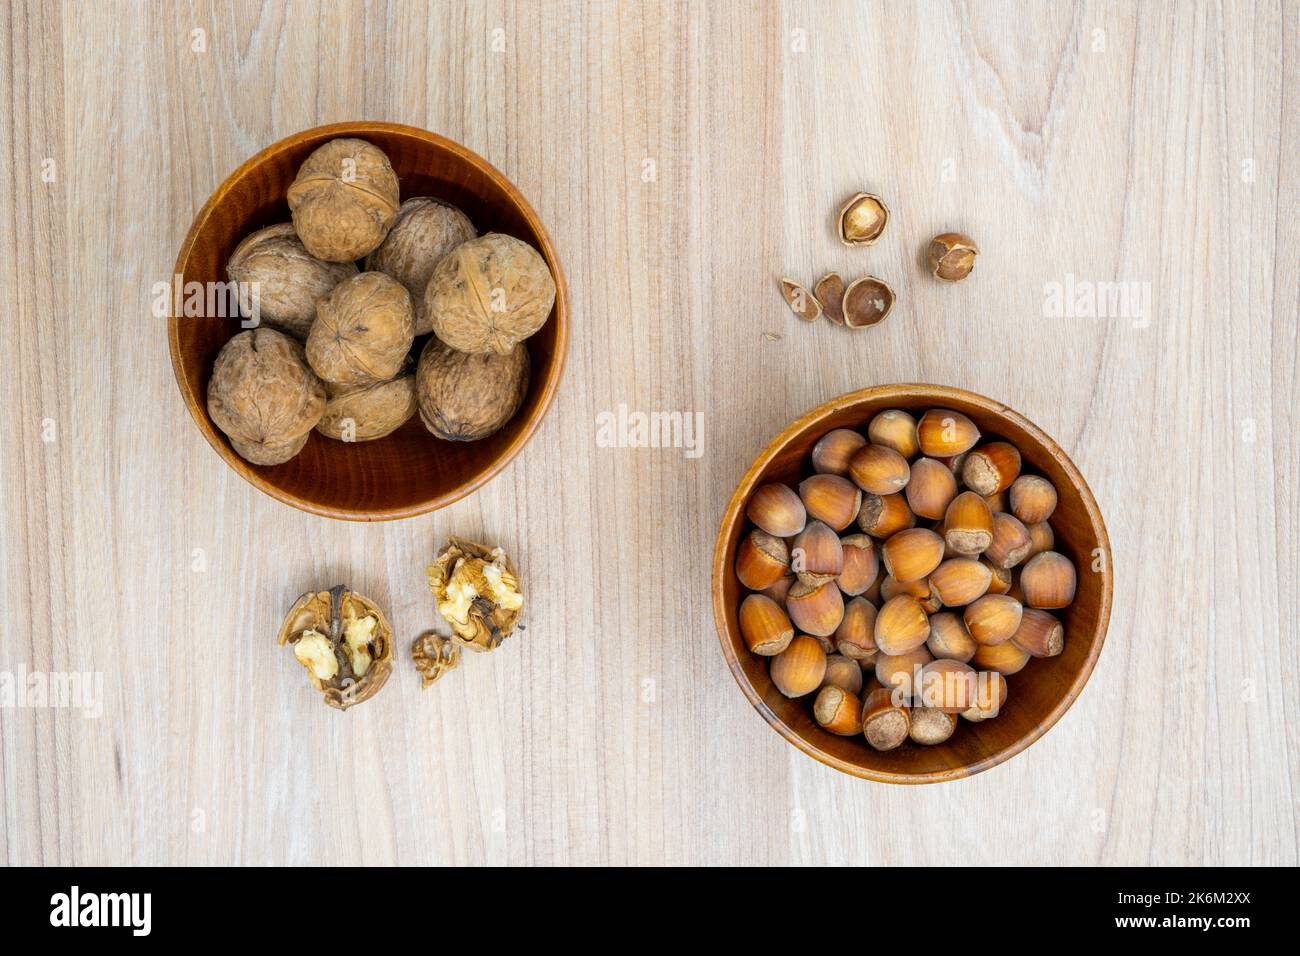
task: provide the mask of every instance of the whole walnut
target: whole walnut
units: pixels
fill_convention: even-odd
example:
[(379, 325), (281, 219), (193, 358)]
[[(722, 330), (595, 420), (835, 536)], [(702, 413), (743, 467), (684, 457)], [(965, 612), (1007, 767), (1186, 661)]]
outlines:
[(316, 302), (341, 281), (357, 274), (357, 266), (351, 262), (325, 262), (310, 255), (296, 233), (292, 223), (282, 223), (259, 230), (246, 237), (235, 249), (226, 265), (229, 277), (239, 284), (240, 303), (246, 315), (258, 315), (262, 321), (290, 333), (300, 340), (305, 340), (315, 316)]
[(416, 311), (415, 332), (420, 335), (432, 332), (432, 321), (424, 314), (424, 293), (431, 275), (438, 262), (455, 247), (477, 236), (476, 229), (467, 217), (456, 207), (428, 197), (415, 197), (402, 203), (394, 223), (383, 243), (367, 257), (364, 268), (386, 273), (403, 284), (411, 294)]
[(529, 355), (526, 347), (520, 343), (504, 355), (494, 353), (470, 354), (457, 351), (435, 337), (429, 340), (421, 355), (417, 370), (417, 389), (421, 419), (428, 430), (438, 437), (453, 441), (465, 441), (482, 439), (498, 431), (517, 411), (527, 391), (530, 376)]
[(463, 352), (509, 354), (516, 344), (534, 334), (545, 324), (554, 304), (557, 287), (543, 257), (528, 244), (508, 235), (490, 233), (457, 246), (436, 265), (425, 292), (424, 307), (436, 335), (450, 346)]
[(338, 386), (326, 385), (329, 398), (323, 416), (315, 428), (329, 438), (345, 441), (366, 441), (381, 438), (393, 432), (413, 416), (417, 410), (415, 375), (409, 374), (391, 380), (357, 388), (342, 388)]
[(410, 296), (401, 284), (383, 273), (363, 272), (337, 285), (317, 306), (317, 316), (306, 342), (306, 355), (311, 366), (321, 378), (336, 385), (360, 386), (388, 380), (401, 371), (414, 338), (414, 316)]
[(386, 154), (373, 144), (360, 139), (343, 138), (329, 141), (317, 149), (306, 159), (288, 190), (287, 197), (296, 231), (310, 254), (325, 261), (344, 262), (362, 258), (380, 245), (396, 217), (399, 203), (399, 182)]
[(258, 466), (280, 464), (298, 453), (325, 410), (326, 390), (305, 360), (303, 346), (291, 337), (271, 328), (260, 327), (237, 334), (223, 346), (216, 359), (207, 394), (208, 411), (216, 425), (230, 438), (236, 453)]

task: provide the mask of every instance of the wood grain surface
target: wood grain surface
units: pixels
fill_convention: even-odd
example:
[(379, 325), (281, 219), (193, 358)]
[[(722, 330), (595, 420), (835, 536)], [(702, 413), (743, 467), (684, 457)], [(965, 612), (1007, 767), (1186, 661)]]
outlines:
[[(1300, 3), (723, 3), (0, 3), (0, 268), (8, 362), (0, 380), (0, 531), (5, 589), (0, 675), (88, 673), (102, 682), (98, 708), (0, 707), (0, 860), (12, 864), (172, 863), (1295, 864), (1300, 850), (1299, 519)], [(254, 151), (300, 128), (361, 117), (412, 123), (461, 141), (507, 173), (547, 222), (569, 276), (573, 321), (567, 373), (550, 414), (525, 451), (485, 489), (433, 516), (368, 526), (311, 518), (256, 492), (218, 459), (184, 412), (152, 300), (197, 209), (227, 174)], [(961, 386), (1007, 402), (1057, 439), (1088, 478), (1108, 521), (1118, 582), (1110, 635), (1090, 685), (1059, 725), (1010, 763), (953, 784), (904, 789), (848, 778), (796, 752), (754, 713), (724, 666), (709, 609), (710, 543), (733, 485), (768, 439), (804, 410), (851, 388), (911, 380)], [(342, 581), (382, 603), (404, 643), (435, 622), (423, 568), (449, 533), (497, 541), (518, 559), (528, 596), (526, 632), (425, 691), (406, 665), (377, 699), (343, 715), (326, 709), (273, 637), (300, 592)], [(776, 291), (781, 274), (810, 281), (829, 268), (886, 277), (900, 299), (885, 325), (863, 333), (797, 323)], [(597, 417), (620, 408), (702, 414), (702, 449), (604, 447)], [(871, 250), (841, 247), (830, 226), (840, 200), (862, 187), (886, 197), (895, 215)], [(952, 287), (931, 280), (919, 263), (927, 239), (945, 228), (970, 232), (983, 248), (973, 278)], [(1053, 314), (1053, 288), (1081, 307)], [(1130, 303), (1105, 295), (1117, 281), (1137, 294)]]

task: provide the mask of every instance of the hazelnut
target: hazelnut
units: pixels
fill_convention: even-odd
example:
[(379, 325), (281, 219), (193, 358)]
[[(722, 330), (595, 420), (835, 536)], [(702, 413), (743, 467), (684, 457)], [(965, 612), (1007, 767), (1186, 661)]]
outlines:
[(990, 570), (976, 558), (958, 557), (943, 561), (930, 575), (929, 579), (943, 605), (951, 607), (968, 605), (987, 593), (992, 577)]
[(773, 600), (760, 594), (750, 594), (742, 601), (738, 614), (739, 629), (747, 647), (752, 653), (762, 656), (774, 656), (787, 648), (794, 636), (792, 624), (786, 613)]
[(993, 513), (1010, 513), (1009, 500), (1009, 496), (1006, 490), (989, 495), (984, 496), (986, 502)]
[(417, 410), (415, 375), (409, 374), (391, 380), (358, 387), (327, 385), (328, 401), (323, 415), (316, 427), (320, 433), (330, 438), (343, 441), (367, 441), (382, 438), (393, 432), (413, 416)]
[(927, 614), (937, 613), (944, 606), (929, 578), (923, 578), (908, 582), (900, 582), (891, 575), (885, 575), (882, 581), (881, 592), (881, 599), (887, 601), (900, 594), (906, 594), (915, 598)]
[(1010, 488), (1018, 476), (1021, 468), (1021, 457), (1019, 451), (1011, 444), (1004, 442), (993, 442), (972, 451), (967, 455), (963, 465), (963, 480), (966, 486), (977, 493), (986, 496), (996, 494)]
[(876, 538), (887, 538), (900, 531), (912, 528), (915, 524), (915, 518), (902, 494), (880, 495), (865, 493), (858, 517), (858, 525), (862, 531)]
[(916, 703), (922, 706), (935, 708), (954, 714), (968, 709), (976, 701), (975, 684), (976, 672), (965, 663), (949, 659), (941, 659), (926, 664), (921, 671), (920, 691)]
[(1044, 522), (1052, 515), (1058, 502), (1058, 495), (1056, 489), (1047, 479), (1034, 475), (1021, 475), (1011, 484), (1009, 492), (1010, 511), (1020, 520), (1028, 526)]
[(423, 335), (432, 331), (432, 320), (425, 314), (424, 293), (434, 269), (440, 260), (457, 246), (477, 236), (477, 232), (470, 220), (454, 206), (429, 197), (414, 197), (402, 202), (385, 240), (366, 257), (365, 270), (383, 272), (402, 284), (411, 296), (415, 311), (415, 335)]
[(819, 642), (810, 636), (799, 635), (794, 637), (785, 649), (771, 659), (770, 676), (774, 685), (785, 697), (796, 698), (816, 691), (822, 684), (827, 665), (827, 656)]
[(475, 652), (492, 651), (514, 632), (522, 612), (523, 596), (514, 566), (503, 550), (453, 536), (439, 553), (434, 563), (426, 569), (428, 584), (435, 598), (436, 609), (451, 628), (453, 641)]
[(804, 504), (795, 492), (785, 484), (773, 482), (761, 486), (754, 491), (746, 507), (746, 514), (750, 521), (766, 532), (783, 538), (792, 537), (804, 529), (806, 522), (806, 512)]
[(968, 451), (956, 455), (936, 457), (936, 459), (946, 465), (954, 475), (959, 487), (961, 487), (963, 482), (962, 477), (962, 471), (966, 457), (969, 455)]
[(286, 195), (294, 226), (306, 249), (315, 258), (330, 262), (352, 262), (365, 256), (380, 245), (395, 220), (399, 206), (399, 182), (387, 156), (377, 147), (361, 139), (344, 138), (329, 141), (314, 151), (301, 166)]
[(878, 611), (875, 622), (875, 643), (880, 652), (892, 656), (900, 655), (924, 645), (929, 635), (930, 629), (928, 617), (918, 601), (910, 595), (900, 594), (888, 599)]
[(1021, 670), (1030, 659), (1030, 655), (1010, 640), (997, 644), (981, 644), (977, 649), (973, 658), (973, 663), (982, 670), (994, 671), (1005, 676), (1010, 676)]
[(957, 484), (954, 476), (947, 466), (932, 458), (922, 457), (911, 464), (909, 481), (905, 492), (909, 506), (915, 515), (932, 520), (943, 520), (948, 506), (957, 494)]
[(799, 484), (799, 494), (808, 515), (823, 522), (836, 531), (842, 531), (853, 523), (860, 509), (862, 497), (862, 491), (848, 479), (833, 474), (814, 474)]
[(1020, 521), (1010, 514), (1000, 512), (993, 515), (993, 536), (984, 556), (996, 566), (1007, 569), (1011, 568), (1023, 561), (1033, 546), (1028, 530)]
[(867, 444), (853, 454), (849, 466), (849, 475), (864, 491), (878, 495), (888, 495), (902, 492), (910, 478), (910, 470), (907, 460), (895, 450), (886, 446)]
[(960, 617), (952, 612), (940, 612), (930, 618), (930, 633), (925, 646), (935, 658), (959, 661), (964, 663), (972, 659), (978, 646), (977, 642), (971, 637)]
[(943, 559), (944, 544), (942, 539), (934, 532), (924, 528), (912, 528), (897, 533), (885, 541), (880, 551), (886, 572), (902, 583), (912, 582), (925, 577), (935, 570)]
[(892, 287), (883, 280), (873, 276), (865, 276), (856, 280), (848, 286), (844, 294), (843, 307), (845, 326), (856, 329), (871, 327), (884, 321), (894, 305), (896, 297)]
[(807, 322), (814, 322), (822, 316), (823, 308), (815, 295), (794, 280), (787, 278), (782, 278), (779, 283), (783, 297), (794, 314), (801, 320)]
[(836, 578), (838, 586), (849, 597), (860, 595), (867, 591), (879, 577), (879, 562), (874, 541), (867, 535), (857, 534), (841, 538), (844, 562), (843, 572)]
[(977, 556), (990, 546), (993, 536), (993, 515), (983, 497), (971, 491), (966, 491), (957, 495), (946, 508), (944, 519), (944, 537), (947, 547), (956, 553), (967, 556)]
[(936, 745), (944, 742), (951, 737), (955, 730), (958, 720), (955, 714), (947, 713), (940, 709), (927, 707), (913, 707), (910, 712), (910, 737), (913, 742), (923, 745)]
[(400, 371), (406, 361), (414, 336), (414, 320), (410, 296), (397, 281), (381, 273), (367, 272), (339, 283), (317, 306), (317, 317), (311, 328), (306, 345), (307, 360), (324, 381), (346, 386), (363, 386), (390, 379)]
[(832, 686), (838, 687), (854, 695), (859, 694), (863, 685), (864, 678), (860, 664), (855, 660), (840, 654), (834, 654), (827, 657), (826, 675), (823, 679), (823, 687)]
[(917, 426), (917, 434), (920, 451), (929, 457), (940, 458), (958, 455), (974, 447), (979, 442), (980, 432), (973, 422), (966, 416), (956, 411), (944, 409), (932, 409), (925, 412)]
[[(1008, 686), (1004, 676), (995, 670), (977, 672), (975, 684), (976, 694), (971, 707), (961, 712), (961, 717), (971, 722), (975, 722), (996, 717), (1007, 700)], [(996, 646), (985, 649), (991, 652), (999, 650)]]
[(489, 233), (456, 246), (437, 263), (425, 289), (423, 308), (436, 336), (452, 348), (475, 355), (491, 351), (503, 356), (512, 352), (516, 345), (536, 333), (546, 322), (554, 306), (557, 288), (545, 259), (529, 244), (513, 237), (497, 233)]
[(842, 242), (848, 245), (870, 245), (877, 241), (887, 225), (889, 214), (887, 207), (879, 197), (865, 193), (857, 193), (846, 201), (837, 213), (837, 230)]
[(762, 589), (761, 593), (775, 601), (780, 605), (784, 606), (789, 590), (797, 580), (793, 575), (788, 575), (779, 579), (766, 588)]
[(1043, 521), (1027, 527), (1030, 539), (1031, 545), (1025, 559), (1027, 561), (1037, 555), (1054, 549), (1055, 539), (1053, 530), (1049, 522)]
[(1063, 555), (1054, 551), (1048, 551), (1037, 555), (1028, 561), (1021, 572), (1019, 581), (1025, 596), (1025, 604), (1035, 608), (1059, 609), (1066, 607), (1074, 600), (1077, 584), (1077, 577), (1073, 563)]
[(845, 325), (845, 318), (843, 310), (843, 301), (845, 290), (845, 284), (839, 273), (831, 272), (822, 277), (814, 286), (814, 293), (826, 317), (833, 323), (840, 326)]
[(427, 342), (420, 356), (416, 376), (421, 421), (432, 434), (447, 441), (471, 441), (483, 439), (497, 432), (512, 419), (522, 404), (530, 382), (530, 357), (526, 346), (520, 344), (505, 355), (493, 352), (474, 354), (460, 352), (433, 336)]
[(842, 544), (836, 533), (822, 521), (814, 519), (808, 522), (805, 528), (794, 538), (791, 549), (791, 568), (802, 583), (817, 585), (833, 580), (843, 571), (844, 561)]
[(845, 604), (842, 620), (834, 633), (836, 648), (840, 654), (855, 661), (870, 661), (878, 651), (875, 639), (875, 625), (878, 614), (876, 607), (863, 597), (854, 597)]
[(867, 443), (865, 438), (856, 431), (840, 428), (828, 432), (814, 445), (811, 455), (812, 466), (817, 473), (838, 475), (842, 477), (848, 475), (850, 459), (855, 452)]
[(1050, 612), (1027, 606), (1023, 612), (1021, 624), (1010, 640), (1018, 647), (1033, 657), (1052, 657), (1060, 654), (1064, 648), (1064, 627)]
[(905, 458), (910, 460), (918, 454), (917, 422), (913, 416), (906, 412), (898, 409), (887, 409), (876, 414), (869, 423), (867, 430), (867, 436), (871, 443), (891, 448)]
[(882, 652), (878, 654), (875, 660), (875, 676), (880, 683), (887, 688), (899, 690), (901, 697), (908, 699), (912, 697), (921, 669), (933, 659), (927, 648), (923, 645), (910, 651), (897, 655), (888, 655)]
[(863, 702), (861, 721), (863, 732), (869, 744), (878, 751), (886, 751), (896, 748), (908, 738), (910, 727), (910, 718), (908, 708), (894, 703), (892, 692), (886, 688), (877, 688), (869, 693)]
[(820, 690), (814, 702), (813, 709), (814, 718), (823, 729), (839, 735), (852, 736), (862, 732), (861, 715), (861, 702), (854, 693), (835, 685), (825, 685)]
[(965, 278), (970, 274), (979, 251), (973, 240), (960, 233), (951, 232), (941, 234), (932, 239), (928, 248), (928, 261), (932, 275), (940, 280), (954, 282)]
[(298, 454), (326, 408), (326, 389), (306, 362), (303, 346), (287, 335), (270, 328), (258, 328), (238, 333), (223, 346), (215, 361), (207, 393), (207, 409), (217, 427), (229, 437), (236, 452), (255, 465), (276, 465)]
[(833, 581), (818, 585), (809, 584), (799, 581), (791, 586), (786, 597), (786, 610), (795, 627), (805, 634), (824, 637), (834, 634), (842, 621), (845, 611), (843, 599), (837, 585)]
[(1008, 641), (1020, 626), (1023, 608), (1020, 602), (1007, 595), (985, 595), (974, 602), (964, 610), (963, 621), (970, 635), (981, 645), (999, 644)]
[(772, 586), (789, 574), (789, 555), (787, 546), (784, 540), (759, 529), (753, 529), (741, 542), (737, 552), (736, 567), (737, 576), (743, 586), (752, 591), (761, 591)]
[(310, 255), (299, 238), (292, 223), (282, 223), (258, 230), (242, 240), (226, 262), (229, 278), (239, 284), (240, 306), (246, 315), (259, 317), (261, 321), (289, 333), (301, 341), (305, 340), (316, 315), (316, 303), (340, 282), (358, 274), (353, 262), (325, 262)]
[(991, 571), (991, 579), (988, 594), (1009, 594), (1014, 582), (1012, 570), (999, 567), (993, 564), (985, 558), (980, 558), (981, 562)]
[(388, 680), (392, 669), (392, 630), (385, 616), (373, 601), (339, 585), (327, 591), (309, 592), (301, 596), (288, 613), (278, 636), (279, 645), (292, 647), (295, 658), (307, 671), (312, 684), (321, 692), (327, 705), (343, 711), (373, 697)]

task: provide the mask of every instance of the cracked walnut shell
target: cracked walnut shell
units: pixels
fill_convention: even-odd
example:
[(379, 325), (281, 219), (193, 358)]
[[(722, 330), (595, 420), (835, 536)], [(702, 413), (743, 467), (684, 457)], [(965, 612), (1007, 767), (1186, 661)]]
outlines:
[(434, 329), (424, 307), (424, 293), (435, 267), (450, 251), (466, 241), (476, 238), (478, 232), (465, 214), (454, 206), (429, 197), (415, 197), (402, 203), (394, 223), (383, 243), (366, 258), (366, 270), (383, 272), (400, 282), (410, 292), (415, 310), (415, 335), (427, 334)]
[(446, 344), (463, 352), (508, 354), (516, 344), (537, 332), (547, 321), (555, 302), (556, 286), (545, 260), (533, 247), (513, 237), (497, 233), (490, 233), (458, 245), (436, 265), (425, 291), (424, 308), (435, 334)]
[(428, 631), (416, 639), (412, 647), (412, 657), (417, 670), (422, 676), (422, 689), (427, 688), (447, 673), (460, 665), (461, 646), (454, 642), (452, 638), (440, 635), (433, 631)]
[(281, 223), (256, 231), (240, 242), (227, 263), (228, 276), (239, 285), (240, 306), (246, 315), (253, 316), (290, 334), (301, 341), (305, 340), (316, 315), (316, 303), (340, 282), (357, 274), (356, 264), (321, 261), (309, 254), (290, 223)]
[(365, 272), (341, 283), (317, 305), (317, 315), (306, 344), (307, 359), (320, 378), (337, 385), (362, 386), (390, 379), (402, 369), (414, 337), (414, 317), (410, 296), (401, 284), (383, 273)]
[(453, 641), (473, 651), (491, 651), (514, 631), (524, 605), (515, 569), (501, 548), (494, 548), (452, 536), (428, 572), (429, 586), (435, 597), (438, 612), (451, 625)]
[(382, 611), (369, 599), (338, 585), (327, 591), (313, 591), (302, 595), (288, 613), (278, 636), (278, 644), (292, 647), (295, 658), (307, 671), (312, 684), (322, 692), (326, 704), (337, 709), (345, 710), (374, 696), (388, 680), (392, 670), (392, 629)]
[(318, 148), (306, 159), (288, 190), (287, 197), (295, 228), (305, 247), (316, 258), (331, 262), (350, 262), (364, 257), (382, 243), (397, 215), (400, 191), (398, 179), (385, 153), (369, 142), (352, 138), (330, 140)]
[(485, 438), (499, 430), (515, 415), (527, 391), (530, 377), (530, 360), (526, 346), (518, 344), (507, 354), (467, 354), (449, 347), (434, 336), (427, 343), (420, 357), (416, 377), (420, 417), (426, 428), (437, 437), (451, 441), (470, 441)]
[(207, 393), (207, 409), (214, 423), (229, 437), (237, 454), (256, 465), (276, 465), (293, 457), (305, 445), (308, 436), (322, 416), (326, 405), (326, 389), (306, 362), (303, 346), (288, 335), (269, 328), (257, 328), (235, 335), (222, 348), (215, 361)]
[(347, 442), (373, 440), (387, 436), (409, 420), (417, 411), (415, 374), (408, 374), (388, 381), (355, 388), (326, 385), (329, 397), (324, 414), (316, 427), (319, 432), (330, 438)]

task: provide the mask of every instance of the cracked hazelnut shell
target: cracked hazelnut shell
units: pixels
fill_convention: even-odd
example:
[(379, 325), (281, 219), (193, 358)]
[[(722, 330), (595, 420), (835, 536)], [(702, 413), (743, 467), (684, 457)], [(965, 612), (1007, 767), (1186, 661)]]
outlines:
[(888, 208), (878, 196), (865, 193), (857, 193), (846, 201), (837, 213), (837, 231), (842, 242), (847, 245), (870, 245), (877, 241), (882, 234), (888, 222), (889, 214)]
[(399, 206), (399, 182), (386, 154), (371, 143), (356, 138), (340, 138), (324, 143), (306, 159), (286, 194), (296, 232), (311, 255), (327, 262), (352, 262), (365, 256), (380, 245), (396, 217)]
[(894, 306), (896, 296), (891, 286), (883, 280), (873, 276), (865, 276), (854, 281), (845, 290), (842, 307), (845, 325), (853, 329), (872, 327), (884, 321)]
[(527, 392), (530, 379), (530, 361), (527, 348), (520, 343), (504, 355), (494, 352), (471, 354), (452, 349), (435, 336), (428, 341), (421, 354), (416, 373), (417, 395), (421, 420), (427, 429), (437, 437), (451, 441), (471, 441), (483, 439), (497, 432), (516, 414)]
[(339, 585), (329, 590), (308, 592), (299, 598), (287, 615), (278, 636), (278, 644), (293, 647), (295, 659), (307, 670), (309, 680), (322, 694), (327, 705), (342, 711), (370, 699), (385, 685), (392, 671), (392, 628), (382, 611), (372, 600)]
[(414, 314), (409, 294), (401, 284), (383, 273), (366, 272), (340, 283), (317, 305), (317, 314), (306, 343), (307, 358), (313, 369), (324, 380), (341, 386), (363, 386), (390, 379), (401, 370), (406, 361), (414, 336)]
[(965, 278), (971, 273), (979, 249), (971, 238), (961, 233), (951, 232), (941, 234), (932, 239), (928, 248), (928, 261), (932, 275), (943, 281), (955, 282)]
[(787, 278), (781, 278), (780, 285), (782, 295), (792, 312), (801, 320), (807, 322), (814, 322), (823, 315), (823, 307), (815, 295), (794, 280)]
[(241, 241), (227, 261), (227, 273), (232, 280), (239, 283), (240, 305), (246, 316), (257, 314), (261, 321), (287, 333), (304, 342), (316, 317), (316, 304), (340, 282), (356, 275), (358, 271), (353, 262), (328, 262), (313, 257), (300, 240), (292, 223), (281, 223), (256, 231)]

